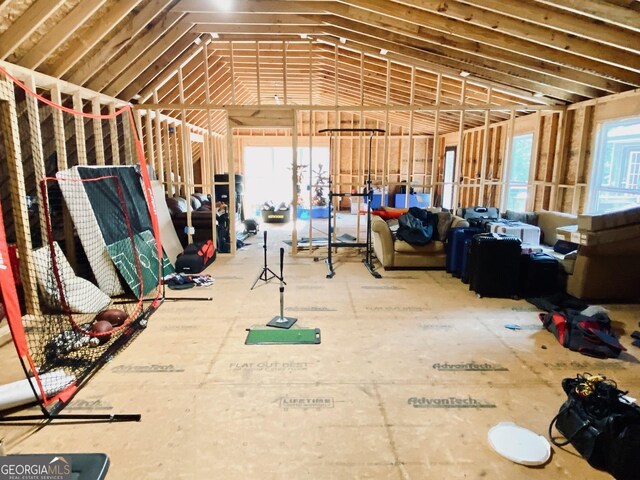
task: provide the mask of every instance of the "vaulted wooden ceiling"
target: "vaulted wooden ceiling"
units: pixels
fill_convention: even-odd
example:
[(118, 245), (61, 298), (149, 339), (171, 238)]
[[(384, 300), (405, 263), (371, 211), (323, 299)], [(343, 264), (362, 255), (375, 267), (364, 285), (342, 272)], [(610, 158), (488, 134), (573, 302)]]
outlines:
[[(328, 106), (433, 105), (460, 105), (463, 88), (467, 105), (561, 105), (640, 88), (640, 0), (444, 0), (351, 0), (347, 1), (277, 0), (6, 0), (0, 2), (0, 58), (124, 100), (167, 105), (165, 112), (172, 113), (171, 104), (279, 104)], [(429, 111), (417, 113), (416, 124), (428, 129)], [(190, 111), (189, 122), (202, 123), (205, 111)], [(474, 114), (482, 124), (485, 115), (471, 112), (467, 119), (473, 126)], [(507, 114), (493, 111), (492, 120), (499, 120)], [(442, 122), (457, 123), (453, 116), (443, 116)], [(399, 121), (409, 113), (400, 111), (394, 114)], [(205, 89), (205, 61), (210, 90)], [(178, 92), (181, 77), (184, 91)]]

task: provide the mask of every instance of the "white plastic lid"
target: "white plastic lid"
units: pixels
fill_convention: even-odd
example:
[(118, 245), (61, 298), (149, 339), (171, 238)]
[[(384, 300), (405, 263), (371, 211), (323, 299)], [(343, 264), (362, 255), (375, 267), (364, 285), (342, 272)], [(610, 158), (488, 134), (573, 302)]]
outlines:
[(516, 463), (532, 466), (541, 465), (547, 462), (550, 457), (551, 448), (550, 444), (546, 438), (534, 432), (519, 426), (511, 422), (501, 422), (490, 429), (488, 436), (489, 443), (496, 452), (508, 459)]

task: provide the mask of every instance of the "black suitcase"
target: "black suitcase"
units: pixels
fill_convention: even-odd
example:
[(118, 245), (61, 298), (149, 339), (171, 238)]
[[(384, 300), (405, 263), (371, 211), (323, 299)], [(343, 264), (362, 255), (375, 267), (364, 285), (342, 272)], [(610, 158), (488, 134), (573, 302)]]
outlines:
[(519, 291), (521, 252), (521, 242), (519, 237), (490, 233), (477, 235), (473, 237), (469, 254), (468, 266), (470, 289), (476, 292), (479, 296), (517, 298)]
[(474, 207), (458, 208), (456, 212), (456, 215), (464, 219), (469, 220), (473, 218), (496, 219), (500, 218), (499, 208), (495, 207), (472, 206)]
[(545, 253), (539, 253), (521, 254), (520, 279), (520, 297), (538, 297), (556, 293), (558, 290), (558, 281), (559, 263), (557, 259)]
[(478, 228), (459, 227), (449, 229), (446, 247), (446, 261), (445, 263), (446, 271), (456, 277), (460, 277), (462, 272), (462, 265), (464, 257), (466, 254), (464, 247), (465, 240), (469, 239), (474, 235), (482, 232)]

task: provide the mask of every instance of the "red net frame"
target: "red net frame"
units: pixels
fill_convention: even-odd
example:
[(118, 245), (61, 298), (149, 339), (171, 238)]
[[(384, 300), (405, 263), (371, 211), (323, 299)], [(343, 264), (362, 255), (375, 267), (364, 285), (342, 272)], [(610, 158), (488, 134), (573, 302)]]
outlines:
[[(25, 315), (20, 293), (16, 287), (14, 276), (19, 277), (10, 264), (4, 219), (0, 215), (0, 284), (9, 326), (17, 352), (36, 399), (45, 414), (54, 415), (64, 408), (82, 385), (109, 359), (128, 344), (146, 324), (149, 317), (162, 302), (162, 262), (158, 261), (157, 284), (143, 295), (145, 288), (137, 246), (134, 240), (135, 235), (126, 208), (119, 179), (114, 176), (105, 176), (94, 179), (83, 179), (82, 182), (111, 182), (123, 206), (120, 212), (122, 220), (126, 226), (129, 248), (133, 252), (135, 268), (140, 279), (138, 292), (132, 291), (134, 299), (120, 308), (127, 313), (125, 321), (106, 332), (94, 331), (88, 326), (100, 312), (76, 313), (70, 305), (68, 291), (63, 272), (66, 267), (66, 253), (56, 246), (54, 227), (50, 213), (50, 199), (47, 190), (51, 182), (60, 182), (60, 178), (46, 177), (39, 184), (40, 193), (39, 206), (45, 210), (46, 232), (41, 232), (43, 248), (46, 252), (57, 295), (53, 295), (57, 299), (60, 308), (54, 312), (43, 309), (35, 314)], [(135, 146), (134, 150), (141, 179), (141, 190), (146, 203), (154, 244), (156, 258), (162, 258), (162, 249), (151, 184), (141, 141), (138, 137), (131, 106), (127, 106), (111, 114), (96, 114), (78, 111), (56, 103), (32, 90), (0, 67), (0, 71), (28, 96), (36, 98), (38, 107), (55, 109), (75, 118), (105, 121), (120, 119), (120, 130), (128, 129)], [(58, 364), (59, 370), (54, 372), (63, 376), (62, 380), (46, 377), (51, 371), (51, 358), (61, 353), (54, 348), (54, 356), (49, 346), (53, 340), (49, 337), (56, 332), (58, 336), (69, 333), (68, 337), (96, 339), (98, 343), (86, 359), (74, 357), (76, 364)], [(111, 298), (107, 307), (114, 307), (117, 299)], [(38, 294), (42, 298), (42, 288)], [(90, 280), (82, 279), (89, 284)], [(57, 385), (51, 383), (62, 382)]]

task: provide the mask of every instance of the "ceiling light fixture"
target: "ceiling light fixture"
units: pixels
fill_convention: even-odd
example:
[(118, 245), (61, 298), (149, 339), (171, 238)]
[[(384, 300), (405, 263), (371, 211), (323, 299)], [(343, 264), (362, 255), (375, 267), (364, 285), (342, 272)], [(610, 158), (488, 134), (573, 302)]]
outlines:
[(347, 39), (343, 37), (340, 37), (339, 40), (341, 44), (345, 44), (347, 43)]
[(383, 48), (383, 49), (380, 50), (380, 54), (383, 55), (387, 55), (388, 51), (388, 50)]
[(308, 34), (300, 34), (300, 38), (303, 39), (308, 39)]
[(210, 35), (213, 41), (214, 40), (218, 39), (220, 38), (218, 33), (210, 33)]
[(460, 76), (467, 78), (468, 77), (472, 74), (471, 73), (467, 71), (461, 71), (460, 74)]
[(200, 37), (196, 37), (194, 41), (195, 46), (196, 45), (200, 45), (202, 43), (202, 39), (201, 41)]
[(231, 11), (233, 6), (233, 0), (216, 0), (215, 3), (221, 11)]
[(138, 100), (142, 97), (138, 94), (136, 94), (132, 96), (132, 99), (137, 101)]
[(540, 92), (535, 92), (534, 94), (533, 92), (533, 97), (540, 98), (544, 97), (544, 94)]
[(281, 101), (278, 95), (279, 94), (274, 94), (274, 99), (276, 104), (279, 105), (281, 104)]

